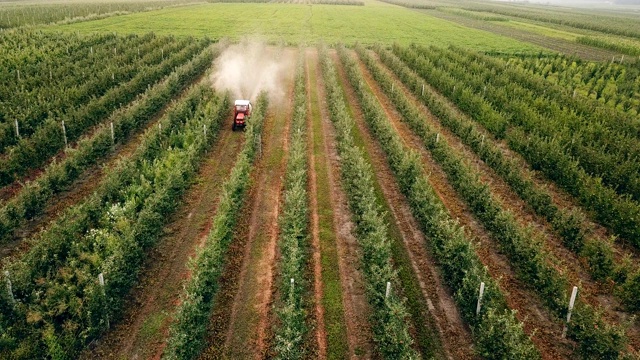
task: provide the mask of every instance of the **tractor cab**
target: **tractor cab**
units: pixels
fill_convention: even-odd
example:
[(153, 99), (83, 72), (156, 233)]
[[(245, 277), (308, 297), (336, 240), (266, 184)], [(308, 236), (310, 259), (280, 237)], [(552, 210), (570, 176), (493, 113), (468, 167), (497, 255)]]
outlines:
[(238, 128), (244, 128), (246, 125), (246, 121), (250, 118), (251, 114), (252, 106), (249, 100), (236, 100), (234, 104), (234, 116), (232, 128), (234, 131)]

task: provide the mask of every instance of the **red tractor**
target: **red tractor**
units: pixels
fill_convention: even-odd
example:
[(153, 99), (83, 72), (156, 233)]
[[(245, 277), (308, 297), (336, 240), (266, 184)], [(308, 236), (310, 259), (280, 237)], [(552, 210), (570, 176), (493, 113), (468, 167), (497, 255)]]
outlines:
[(234, 109), (234, 118), (232, 128), (234, 132), (238, 127), (243, 129), (246, 125), (246, 121), (250, 118), (251, 114), (252, 106), (249, 100), (235, 100)]

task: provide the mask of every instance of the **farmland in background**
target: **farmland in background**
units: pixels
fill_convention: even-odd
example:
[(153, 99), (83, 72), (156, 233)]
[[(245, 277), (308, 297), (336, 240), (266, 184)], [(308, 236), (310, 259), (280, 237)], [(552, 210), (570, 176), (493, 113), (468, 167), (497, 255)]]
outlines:
[[(203, 359), (235, 358), (284, 359), (635, 359), (640, 357), (640, 63), (640, 17), (633, 6), (574, 9), (551, 6), (470, 1), (393, 0), (227, 1), (198, 2), (153, 0), (134, 2), (0, 2), (0, 303), (0, 358)], [(245, 131), (232, 131), (232, 100), (249, 98), (254, 108)]]

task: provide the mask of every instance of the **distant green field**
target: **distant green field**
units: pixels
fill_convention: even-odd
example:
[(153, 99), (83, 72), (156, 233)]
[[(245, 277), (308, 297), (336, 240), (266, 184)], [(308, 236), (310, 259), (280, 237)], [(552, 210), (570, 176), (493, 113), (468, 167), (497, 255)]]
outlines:
[(47, 29), (85, 32), (115, 31), (119, 33), (144, 33), (152, 31), (158, 34), (205, 36), (216, 38), (226, 37), (237, 40), (244, 36), (259, 37), (269, 42), (302, 43), (313, 44), (320, 40), (330, 43), (342, 42), (351, 43), (358, 41), (365, 44), (397, 42), (401, 44), (415, 43), (444, 46), (452, 44), (474, 49), (510, 52), (540, 52), (540, 47), (483, 31), (472, 29), (408, 9), (375, 1), (368, 1), (365, 6), (346, 6), (258, 3), (250, 4), (202, 4), (127, 15), (73, 24), (47, 27)]

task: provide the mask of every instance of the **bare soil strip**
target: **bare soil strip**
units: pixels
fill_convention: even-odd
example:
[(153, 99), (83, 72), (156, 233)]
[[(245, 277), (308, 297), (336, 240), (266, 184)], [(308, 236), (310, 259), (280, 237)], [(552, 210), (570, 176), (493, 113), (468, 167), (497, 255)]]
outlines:
[[(276, 263), (278, 228), (278, 216), (280, 209), (287, 150), (289, 128), (291, 112), (291, 96), (287, 96), (287, 101), (281, 104), (272, 100), (265, 124), (265, 133), (263, 143), (263, 155), (258, 162), (250, 214), (241, 214), (250, 218), (247, 227), (247, 236), (242, 265), (237, 281), (237, 291), (233, 296), (233, 302), (225, 304), (223, 315), (218, 309), (214, 312), (213, 333), (225, 332), (224, 337), (214, 335), (211, 339), (210, 346), (203, 357), (210, 358), (223, 357), (233, 359), (264, 358), (268, 347), (266, 343), (268, 337), (271, 304), (273, 297), (273, 279)], [(291, 95), (293, 88), (293, 72), (287, 80), (288, 88), (287, 94)], [(286, 56), (296, 57), (291, 51)], [(219, 325), (229, 326), (223, 330)], [(220, 349), (221, 344), (225, 345)]]
[(359, 268), (360, 257), (357, 242), (352, 232), (354, 227), (347, 201), (346, 195), (340, 184), (340, 159), (337, 152), (334, 128), (329, 118), (324, 86), (320, 86), (320, 80), (318, 86), (318, 95), (321, 100), (322, 128), (322, 139), (326, 156), (326, 166), (329, 170), (327, 174), (330, 190), (329, 194), (320, 194), (330, 197), (334, 216), (333, 222), (338, 256), (338, 266), (340, 274), (347, 331), (347, 338), (349, 346), (349, 359), (368, 359), (373, 357), (373, 341), (369, 320), (370, 309), (366, 299), (363, 278)]
[[(400, 88), (415, 105), (419, 107), (429, 120), (429, 124), (441, 134), (453, 148), (458, 151), (475, 166), (481, 175), (480, 179), (489, 186), (493, 195), (503, 208), (512, 212), (521, 226), (533, 226), (535, 232), (544, 238), (545, 250), (554, 255), (557, 262), (553, 265), (568, 277), (572, 285), (581, 287), (580, 298), (593, 306), (600, 307), (605, 311), (607, 319), (613, 323), (622, 324), (628, 323), (633, 315), (623, 311), (623, 306), (618, 299), (612, 295), (613, 287), (594, 281), (588, 271), (588, 266), (585, 261), (564, 246), (561, 239), (554, 232), (550, 224), (543, 218), (535, 214), (530, 208), (511, 188), (508, 184), (487, 165), (453, 133), (439, 123), (439, 120), (402, 85)], [(557, 188), (537, 178), (538, 185), (546, 187), (551, 191), (555, 204), (560, 207), (572, 206), (565, 200), (561, 201), (566, 195), (556, 192)], [(628, 334), (631, 346), (636, 350), (640, 342), (640, 325), (636, 323), (629, 328)], [(422, 143), (405, 124), (395, 120), (394, 125), (405, 139), (412, 139), (417, 143)], [(618, 247), (616, 257), (620, 263), (626, 252)], [(604, 229), (600, 228), (595, 234), (604, 242), (607, 236), (603, 234)], [(517, 158), (517, 154), (504, 150), (505, 156)], [(379, 100), (385, 95), (377, 95)], [(386, 102), (390, 101), (385, 97)]]
[[(119, 160), (131, 156), (138, 146), (147, 129), (155, 125), (164, 115), (171, 105), (171, 100), (144, 126), (132, 134), (124, 144), (118, 142), (113, 152), (80, 175), (77, 180), (70, 185), (68, 190), (54, 196), (42, 214), (26, 223), (26, 225), (16, 231), (16, 240), (0, 246), (0, 259), (16, 255), (28, 250), (30, 246), (28, 242), (24, 241), (43, 229), (63, 211), (67, 208), (76, 204), (97, 189), (105, 175), (105, 170), (112, 169)], [(190, 87), (188, 85), (173, 101), (181, 99), (188, 91)], [(32, 181), (41, 174), (49, 163), (37, 170), (37, 174), (33, 176)], [(204, 78), (204, 74), (192, 83), (197, 84)], [(16, 189), (13, 195), (21, 190)]]
[(127, 301), (122, 321), (90, 350), (85, 352), (81, 358), (86, 359), (135, 359), (145, 359), (152, 358), (161, 353), (173, 312), (185, 279), (188, 275), (187, 262), (208, 232), (217, 207), (220, 188), (232, 167), (243, 142), (244, 134), (227, 131), (226, 120), (216, 143), (207, 156), (199, 171), (197, 182), (184, 197), (184, 202), (170, 223), (166, 228), (158, 246), (153, 249), (147, 258), (144, 270), (140, 277), (141, 281)]
[[(327, 336), (324, 315), (325, 310), (322, 303), (323, 294), (321, 253), (320, 242), (320, 223), (319, 216), (317, 175), (315, 170), (316, 166), (316, 159), (313, 146), (308, 146), (309, 186), (309, 197), (311, 221), (311, 244), (312, 254), (311, 263), (314, 278), (313, 282), (314, 304), (315, 337), (317, 342), (317, 358), (322, 360), (327, 358)], [(308, 120), (308, 127), (307, 131), (309, 144), (313, 145), (314, 133), (314, 128), (312, 122), (313, 111), (312, 105), (310, 61), (315, 68), (317, 61), (317, 56), (313, 57), (313, 51), (307, 51), (305, 55), (306, 59), (305, 63), (305, 67), (307, 82), (306, 86), (307, 90)], [(316, 80), (315, 75), (313, 80)]]
[[(386, 161), (384, 153), (365, 125), (361, 109), (356, 106), (352, 106), (359, 131), (364, 138), (365, 150), (370, 154), (371, 160), (377, 179), (389, 208), (396, 228), (400, 231), (402, 241), (410, 260), (412, 269), (417, 279), (423, 297), (427, 305), (429, 315), (432, 319), (431, 323), (435, 326), (446, 355), (450, 359), (471, 359), (476, 358), (473, 353), (473, 344), (470, 330), (464, 323), (452, 296), (452, 292), (442, 282), (440, 273), (436, 266), (433, 258), (426, 246), (427, 241), (421, 231), (417, 222), (413, 216), (407, 201), (400, 191), (396, 180)], [(361, 69), (369, 86), (373, 89), (378, 100), (382, 99), (382, 93), (361, 63)], [(397, 116), (391, 105), (385, 97), (386, 102), (381, 102), (387, 113)], [(356, 104), (356, 98), (351, 87), (347, 85), (350, 104)], [(342, 80), (347, 84), (345, 76), (341, 68)], [(428, 326), (432, 324), (416, 324), (423, 326)]]
[(553, 315), (548, 312), (537, 297), (531, 296), (525, 284), (516, 279), (514, 272), (505, 256), (501, 254), (499, 248), (492, 239), (490, 235), (475, 218), (465, 202), (459, 198), (453, 187), (449, 184), (446, 175), (424, 147), (421, 141), (405, 124), (400, 121), (400, 116), (397, 112), (388, 110), (393, 108), (389, 100), (381, 92), (379, 88), (374, 87), (374, 93), (383, 106), (392, 125), (404, 140), (406, 145), (418, 151), (422, 156), (425, 171), (430, 174), (430, 182), (454, 218), (457, 218), (464, 226), (468, 237), (480, 239), (477, 247), (478, 255), (488, 269), (493, 278), (497, 280), (501, 288), (505, 293), (510, 308), (518, 310), (518, 319), (525, 324), (525, 332), (529, 335), (533, 334), (533, 340), (545, 359), (571, 358), (572, 354), (572, 345), (570, 341), (560, 339), (562, 324), (554, 319)]

